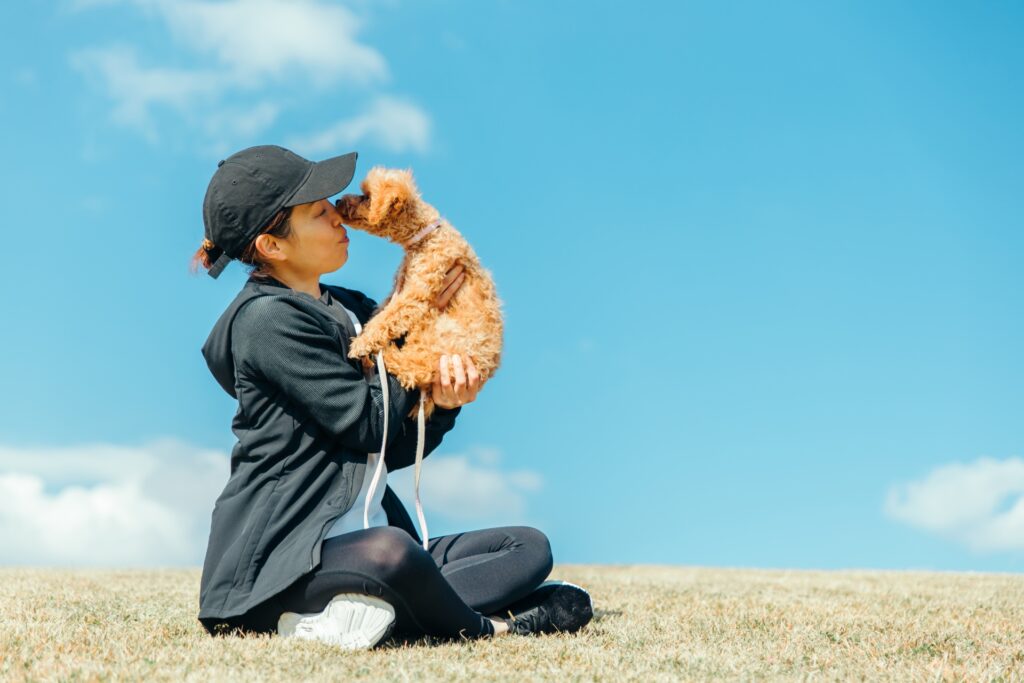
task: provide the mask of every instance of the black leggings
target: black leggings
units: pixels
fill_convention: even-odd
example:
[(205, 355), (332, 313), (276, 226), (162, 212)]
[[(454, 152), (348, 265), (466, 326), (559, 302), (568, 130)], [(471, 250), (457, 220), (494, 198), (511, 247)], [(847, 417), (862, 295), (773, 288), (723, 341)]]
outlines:
[(326, 539), (322, 544), (321, 565), (280, 594), (275, 601), (282, 611), (306, 613), (321, 611), (335, 594), (349, 592), (379, 596), (396, 608), (396, 635), (476, 638), (493, 634), (493, 625), (485, 615), (493, 614), (530, 593), (548, 576), (552, 567), (552, 557), (548, 540), (542, 532), (530, 527), (500, 527), (438, 537), (429, 541), (429, 553), (401, 528), (387, 526), (361, 530)]

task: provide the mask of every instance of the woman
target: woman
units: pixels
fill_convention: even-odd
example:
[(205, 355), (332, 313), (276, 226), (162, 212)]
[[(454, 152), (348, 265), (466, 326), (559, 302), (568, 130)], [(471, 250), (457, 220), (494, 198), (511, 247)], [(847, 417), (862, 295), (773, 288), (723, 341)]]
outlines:
[[(214, 378), (240, 403), (231, 428), (239, 439), (232, 452), (230, 477), (215, 505), (201, 582), (199, 619), (212, 634), (240, 629), (322, 640), (346, 647), (371, 647), (391, 632), (465, 638), (578, 630), (592, 618), (592, 602), (584, 589), (562, 582), (543, 582), (553, 566), (547, 538), (529, 527), (494, 528), (434, 538), (424, 550), (405, 509), (390, 487), (377, 485), (364, 513), (369, 484), (387, 427), (384, 473), (410, 465), (415, 457), (416, 425), (407, 415), (420, 398), (417, 390), (407, 391), (387, 374), (389, 401), (382, 400), (382, 377), (347, 358), (348, 342), (373, 313), (376, 303), (354, 290), (319, 283), (320, 276), (338, 270), (348, 259), (348, 238), (335, 207), (327, 199), (347, 187), (355, 171), (355, 152), (316, 163), (274, 145), (248, 148), (221, 162), (209, 184), (203, 208), (206, 239), (193, 260), (215, 278), (233, 258), (251, 266), (249, 280), (215, 325), (202, 350)], [(425, 454), (435, 450), (461, 410), (481, 389), (471, 358), (441, 354), (431, 396), (437, 407), (427, 424)], [(461, 268), (453, 267), (435, 304), (442, 309), (462, 283)]]

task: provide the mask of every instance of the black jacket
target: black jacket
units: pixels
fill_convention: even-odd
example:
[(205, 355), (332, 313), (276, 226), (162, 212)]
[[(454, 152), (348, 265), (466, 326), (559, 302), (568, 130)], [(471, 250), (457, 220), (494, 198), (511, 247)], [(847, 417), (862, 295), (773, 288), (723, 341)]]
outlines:
[[(213, 328), (201, 350), (215, 379), (239, 404), (231, 426), (238, 440), (232, 451), (229, 478), (213, 509), (209, 540), (201, 578), (199, 619), (211, 634), (223, 627), (242, 626), (268, 600), (319, 565), (321, 543), (333, 520), (351, 508), (364, 477), (368, 452), (379, 452), (383, 430), (383, 402), (378, 374), (367, 380), (359, 363), (347, 358), (348, 341), (356, 332), (339, 301), (365, 325), (377, 304), (357, 291), (323, 284), (320, 299), (292, 289), (275, 279), (250, 279)], [(390, 472), (412, 464), (415, 458), (416, 420), (404, 417), (419, 400), (419, 390), (406, 391), (388, 374), (390, 399), (389, 432), (385, 461)], [(460, 408), (435, 410), (427, 424), (425, 453), (431, 453), (453, 425)], [(406, 511), (389, 487), (382, 502), (390, 524), (402, 527), (419, 540)]]

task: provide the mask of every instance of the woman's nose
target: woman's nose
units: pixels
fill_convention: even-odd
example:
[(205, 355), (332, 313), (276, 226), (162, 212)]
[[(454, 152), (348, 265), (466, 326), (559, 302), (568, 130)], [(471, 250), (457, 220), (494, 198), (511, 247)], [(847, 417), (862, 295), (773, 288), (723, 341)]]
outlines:
[(333, 203), (328, 201), (328, 210), (331, 221), (334, 227), (340, 227), (342, 224), (342, 219), (340, 214), (337, 210)]

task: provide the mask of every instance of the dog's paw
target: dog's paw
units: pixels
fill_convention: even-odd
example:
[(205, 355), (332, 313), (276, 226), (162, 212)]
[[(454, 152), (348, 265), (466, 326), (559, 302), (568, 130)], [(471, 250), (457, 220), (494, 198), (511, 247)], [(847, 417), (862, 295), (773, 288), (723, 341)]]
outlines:
[(353, 359), (370, 357), (376, 350), (372, 347), (367, 338), (361, 336), (351, 339), (348, 352), (348, 357)]

